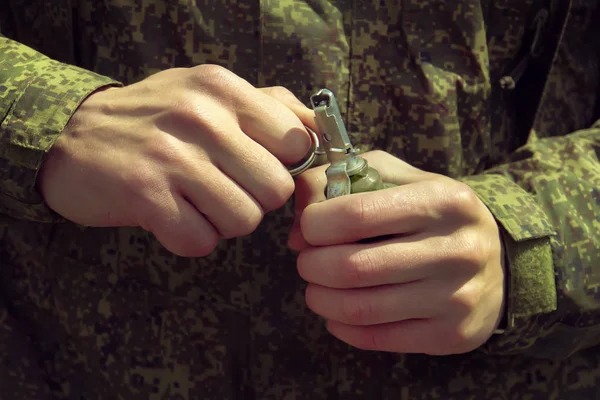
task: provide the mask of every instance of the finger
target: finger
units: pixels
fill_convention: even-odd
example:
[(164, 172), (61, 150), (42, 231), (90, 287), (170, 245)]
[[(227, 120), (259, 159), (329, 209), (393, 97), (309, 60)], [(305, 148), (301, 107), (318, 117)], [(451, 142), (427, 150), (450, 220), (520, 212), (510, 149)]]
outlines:
[[(207, 163), (196, 171), (192, 170), (177, 177), (176, 182), (185, 198), (193, 204), (197, 210), (203, 214), (217, 230), (221, 237), (228, 238), (248, 235), (254, 231), (264, 216), (264, 212), (258, 201), (251, 196), (247, 191), (217, 168), (211, 164)], [(198, 179), (197, 176), (203, 176), (207, 179)]]
[(284, 104), (301, 120), (304, 125), (309, 127), (314, 131), (318, 131), (318, 129), (315, 118), (314, 110), (307, 107), (307, 105), (302, 102), (289, 90), (280, 86), (276, 86), (274, 87), (260, 88), (260, 90)]
[[(299, 221), (303, 210), (311, 204), (320, 202), (326, 199), (324, 192), (326, 184), (326, 179), (325, 170), (328, 166), (323, 166), (306, 172), (296, 179), (295, 204), (295, 220), (289, 235), (288, 245), (291, 249), (299, 251), (304, 249), (309, 246), (301, 231), (301, 225)], [(432, 179), (433, 174), (430, 174), (418, 169), (383, 151), (373, 151), (361, 154), (369, 163), (379, 171), (384, 182), (394, 183), (399, 185), (422, 181), (425, 179)], [(351, 226), (346, 230), (349, 234), (353, 234), (355, 228), (356, 220), (348, 221)]]
[[(298, 115), (281, 101), (262, 91), (257, 91), (247, 97), (245, 102), (240, 103), (237, 112), (240, 127), (247, 135), (263, 146), (279, 159), (283, 163), (288, 165), (300, 161), (306, 154), (310, 148), (312, 142), (303, 122)], [(307, 108), (302, 108), (296, 105), (295, 109), (297, 113), (302, 115), (307, 122), (311, 119), (307, 116), (312, 112)]]
[[(264, 212), (270, 211), (280, 207), (290, 198), (294, 191), (294, 182), (287, 170), (275, 156), (242, 132), (232, 122), (224, 119), (211, 127), (215, 131), (221, 131), (212, 134), (222, 139), (216, 141), (203, 139), (207, 154), (203, 155), (199, 149), (194, 149), (198, 157), (210, 158), (215, 166), (234, 181), (257, 201)], [(198, 176), (207, 175), (200, 171)]]
[(219, 240), (219, 235), (215, 229), (193, 205), (178, 195), (165, 194), (160, 199), (151, 216), (143, 227), (153, 233), (159, 242), (170, 251), (182, 257), (201, 257), (209, 254), (217, 247)]
[(369, 326), (353, 326), (334, 321), (328, 321), (327, 328), (331, 334), (349, 345), (365, 350), (380, 351), (399, 353), (420, 353), (432, 355), (442, 355), (451, 354), (452, 347), (448, 346), (447, 340), (443, 336), (443, 332), (435, 320), (421, 320), (415, 319), (385, 324)]
[(321, 166), (312, 169), (305, 172), (296, 179), (294, 197), (294, 221), (289, 233), (288, 242), (288, 247), (293, 250), (300, 251), (309, 246), (302, 234), (300, 221), (303, 210), (310, 204), (320, 202), (325, 200), (325, 195), (324, 191), (326, 184), (325, 170), (328, 166)]
[(195, 90), (197, 96), (211, 96), (214, 104), (221, 104), (228, 113), (239, 125), (242, 131), (278, 158), (281, 162), (288, 164), (297, 162), (305, 155), (311, 145), (311, 139), (302, 122), (293, 112), (280, 101), (269, 95), (257, 89), (247, 81), (228, 70), (221, 67), (208, 65), (190, 68), (190, 79)]
[[(300, 276), (308, 282), (331, 288), (345, 289), (350, 288), (362, 288), (382, 285), (412, 282), (425, 279), (436, 273), (440, 274), (440, 267), (450, 252), (446, 249), (447, 245), (442, 240), (418, 236), (413, 238), (395, 238), (369, 244), (349, 244), (321, 247), (314, 247), (303, 250), (299, 255), (297, 261), (297, 268)], [(461, 262), (457, 251), (456, 261)]]
[(300, 227), (300, 223), (298, 218), (294, 218), (294, 220), (289, 232), (287, 244), (288, 248), (298, 252), (303, 250), (310, 246), (305, 240), (302, 234)]
[(380, 150), (379, 150), (362, 153), (360, 156), (367, 160), (368, 164), (379, 172), (383, 182), (401, 185), (418, 182), (429, 179), (437, 175), (419, 169), (388, 153)]
[(355, 194), (336, 198), (316, 204), (311, 204), (304, 209), (301, 219), (301, 227), (304, 238), (313, 246), (325, 246), (346, 243), (352, 243), (362, 239), (398, 234), (412, 234), (426, 229), (432, 222), (439, 221), (440, 217), (434, 196), (439, 195), (431, 188), (430, 181), (426, 181), (372, 192)]
[(333, 289), (317, 285), (309, 285), (306, 290), (306, 304), (315, 313), (327, 319), (351, 325), (363, 326), (387, 323), (413, 319), (426, 319), (434, 317), (439, 310), (441, 302), (437, 295), (437, 283), (430, 281), (419, 281), (406, 284), (390, 285), (357, 289)]
[(295, 202), (295, 210), (300, 212), (304, 210), (308, 205), (326, 200), (325, 193), (325, 188), (327, 182), (325, 172), (328, 166), (324, 165), (309, 170), (298, 176), (296, 181)]

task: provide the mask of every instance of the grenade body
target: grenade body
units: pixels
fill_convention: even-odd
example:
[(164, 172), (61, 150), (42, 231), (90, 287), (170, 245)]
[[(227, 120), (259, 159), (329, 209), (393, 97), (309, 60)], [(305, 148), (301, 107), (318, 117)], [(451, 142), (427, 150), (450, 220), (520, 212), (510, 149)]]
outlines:
[(351, 183), (351, 193), (360, 193), (374, 191), (397, 186), (389, 183), (384, 183), (378, 171), (372, 167), (369, 166), (365, 161), (365, 165), (358, 171), (350, 177)]

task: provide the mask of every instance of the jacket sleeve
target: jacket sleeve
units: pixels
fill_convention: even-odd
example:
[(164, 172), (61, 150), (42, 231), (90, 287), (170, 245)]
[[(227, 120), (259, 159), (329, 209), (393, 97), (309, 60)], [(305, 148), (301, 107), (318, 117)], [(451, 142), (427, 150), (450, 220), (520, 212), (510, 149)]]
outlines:
[(481, 350), (496, 354), (524, 353), (532, 356), (555, 359), (563, 359), (580, 350), (600, 344), (600, 163), (598, 156), (600, 149), (600, 120), (594, 126), (565, 136), (531, 140), (516, 152), (508, 163), (494, 168), (480, 175), (460, 179), (471, 187), (492, 212), (503, 232), (507, 261), (506, 332), (500, 335), (494, 335)]
[(89, 94), (101, 87), (119, 84), (111, 79), (80, 68), (55, 61), (24, 45), (0, 35), (0, 219), (13, 218), (44, 222), (48, 222), (60, 219), (44, 203), (35, 186), (36, 177), (44, 156), (52, 146), (79, 105)]

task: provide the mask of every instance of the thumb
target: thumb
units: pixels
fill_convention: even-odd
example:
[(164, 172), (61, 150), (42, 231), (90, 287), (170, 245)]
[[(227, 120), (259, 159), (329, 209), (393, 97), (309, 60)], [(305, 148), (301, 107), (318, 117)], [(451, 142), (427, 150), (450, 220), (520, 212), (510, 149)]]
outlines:
[(369, 166), (375, 168), (379, 173), (384, 183), (391, 183), (397, 185), (403, 185), (432, 179), (439, 176), (439, 175), (419, 169), (388, 153), (380, 150), (376, 150), (360, 154), (360, 156), (368, 162)]
[(294, 221), (288, 237), (288, 247), (293, 250), (300, 251), (307, 247), (308, 243), (304, 239), (302, 234), (300, 221), (304, 209), (311, 204), (323, 201), (327, 198), (325, 196), (326, 178), (325, 171), (328, 165), (324, 165), (309, 170), (296, 178), (295, 194), (294, 201)]

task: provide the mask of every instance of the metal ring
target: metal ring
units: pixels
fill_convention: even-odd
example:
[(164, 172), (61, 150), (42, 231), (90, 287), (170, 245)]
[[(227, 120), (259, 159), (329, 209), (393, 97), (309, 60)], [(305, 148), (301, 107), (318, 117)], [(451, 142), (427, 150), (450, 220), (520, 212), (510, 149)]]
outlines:
[(305, 126), (311, 138), (312, 142), (311, 148), (309, 150), (310, 155), (308, 157), (303, 163), (296, 167), (292, 167), (288, 168), (289, 173), (294, 177), (301, 174), (311, 167), (315, 160), (317, 155), (323, 153), (319, 151), (320, 147), (320, 142), (317, 134), (310, 128)]

